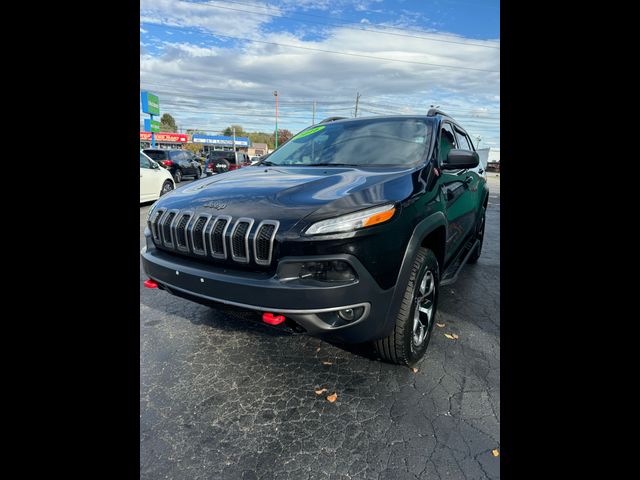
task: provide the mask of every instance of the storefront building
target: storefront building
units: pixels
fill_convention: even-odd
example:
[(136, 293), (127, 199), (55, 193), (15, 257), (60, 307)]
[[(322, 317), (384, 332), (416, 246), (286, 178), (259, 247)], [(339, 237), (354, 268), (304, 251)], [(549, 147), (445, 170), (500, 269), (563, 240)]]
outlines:
[[(189, 135), (177, 133), (159, 132), (161, 133), (155, 133), (155, 147), (165, 149), (182, 149), (184, 144), (186, 144), (189, 140)], [(151, 132), (140, 132), (140, 148), (151, 148)]]
[[(227, 136), (215, 136), (200, 134), (193, 134), (191, 139), (192, 143), (202, 145), (202, 151), (205, 155), (214, 150), (226, 150), (228, 151), (233, 150), (233, 137)], [(236, 137), (235, 141), (236, 151), (246, 152), (251, 145), (251, 140), (247, 137)]]

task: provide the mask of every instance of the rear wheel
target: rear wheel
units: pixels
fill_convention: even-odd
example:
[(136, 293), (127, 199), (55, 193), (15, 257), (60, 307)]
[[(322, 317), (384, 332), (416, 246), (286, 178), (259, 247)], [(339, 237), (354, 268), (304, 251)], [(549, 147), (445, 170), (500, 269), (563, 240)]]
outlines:
[(483, 243), (484, 234), (485, 226), (485, 208), (483, 207), (481, 211), (481, 215), (476, 228), (476, 239), (480, 241), (474, 252), (469, 256), (468, 263), (472, 264), (477, 262), (481, 254)]
[(394, 331), (388, 337), (374, 342), (376, 350), (382, 359), (396, 364), (412, 366), (421, 360), (426, 352), (435, 320), (439, 287), (439, 267), (436, 256), (431, 250), (421, 247), (415, 255), (409, 279), (405, 288), (403, 300), (396, 318)]
[(179, 169), (177, 169), (174, 175), (174, 178), (176, 183), (180, 183), (182, 180), (182, 171)]

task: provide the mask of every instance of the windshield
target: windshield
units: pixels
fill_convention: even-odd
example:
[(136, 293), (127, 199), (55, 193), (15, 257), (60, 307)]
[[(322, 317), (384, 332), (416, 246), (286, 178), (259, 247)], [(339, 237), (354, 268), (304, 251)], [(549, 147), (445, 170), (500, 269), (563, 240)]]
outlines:
[(420, 162), (426, 153), (431, 137), (431, 125), (426, 119), (412, 118), (376, 118), (357, 121), (332, 123), (311, 127), (298, 134), (276, 151), (269, 155), (267, 163), (271, 165), (319, 166), (324, 165), (371, 166), (409, 166)]

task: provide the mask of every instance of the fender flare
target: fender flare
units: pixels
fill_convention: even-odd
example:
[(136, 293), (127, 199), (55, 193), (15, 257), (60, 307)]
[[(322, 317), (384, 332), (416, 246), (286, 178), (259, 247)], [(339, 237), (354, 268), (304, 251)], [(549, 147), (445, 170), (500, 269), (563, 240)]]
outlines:
[(406, 284), (410, 275), (415, 252), (419, 248), (426, 237), (436, 229), (440, 227), (445, 227), (445, 239), (447, 234), (447, 221), (443, 212), (437, 211), (422, 220), (415, 227), (405, 250), (402, 262), (391, 301), (387, 310), (386, 319), (381, 338), (383, 338), (391, 334), (395, 325), (395, 319), (404, 295), (404, 291), (402, 287)]

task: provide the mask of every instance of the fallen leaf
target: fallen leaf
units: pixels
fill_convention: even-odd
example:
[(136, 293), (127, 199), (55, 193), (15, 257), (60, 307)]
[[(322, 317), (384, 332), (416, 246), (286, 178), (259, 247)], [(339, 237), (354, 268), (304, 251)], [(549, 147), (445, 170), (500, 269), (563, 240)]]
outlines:
[(449, 334), (445, 333), (444, 336), (449, 339), (451, 340), (455, 340), (455, 337)]
[(498, 449), (494, 449), (493, 451), (492, 449), (492, 454), (494, 457), (498, 457), (500, 454), (499, 450)]
[(459, 338), (457, 334), (452, 334), (452, 335), (454, 339), (458, 339)]
[(331, 403), (335, 402), (337, 399), (337, 393), (334, 393), (334, 394), (327, 396), (326, 399), (328, 401)]
[(318, 351), (319, 353), (321, 349), (319, 346), (316, 350), (316, 354)]
[(413, 373), (417, 373), (418, 371), (418, 369), (414, 367), (412, 369)]
[(315, 390), (315, 394), (318, 395), (320, 395), (326, 392), (327, 390), (327, 388), (321, 388), (323, 389), (319, 389)]
[(445, 326), (445, 324), (436, 323), (436, 326), (440, 328), (444, 328)]
[(325, 361), (321, 362), (325, 365), (330, 365), (334, 364), (331, 362)]

